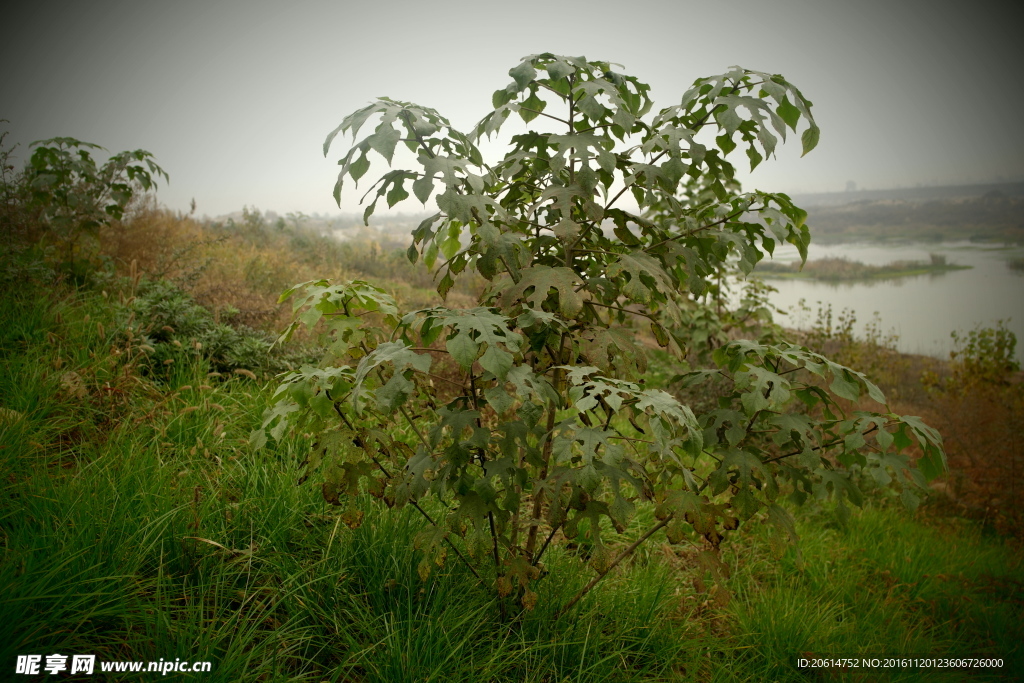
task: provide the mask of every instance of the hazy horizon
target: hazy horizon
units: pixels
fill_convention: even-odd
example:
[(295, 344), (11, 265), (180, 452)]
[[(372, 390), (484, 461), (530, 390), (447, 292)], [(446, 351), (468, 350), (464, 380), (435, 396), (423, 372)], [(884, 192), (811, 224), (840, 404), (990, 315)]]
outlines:
[[(1024, 181), (1024, 129), (1018, 123), (1023, 96), (1014, 88), (1023, 57), (1014, 33), (1022, 15), (1020, 6), (991, 0), (971, 4), (867, 1), (852, 3), (734, 0), (717, 4), (639, 0), (624, 10), (619, 4), (555, 5), (532, 0), (507, 6), (446, 0), (427, 6), (405, 0), (387, 5), (301, 1), (287, 5), (241, 1), (156, 3), (103, 0), (93, 3), (24, 2), (9, 13), (13, 37), (0, 46), (2, 99), (0, 110), (20, 167), (28, 157), (30, 141), (69, 135), (116, 151), (146, 148), (170, 175), (170, 184), (162, 183), (157, 198), (171, 209), (186, 212), (194, 197), (199, 215), (222, 216), (250, 206), (279, 213), (332, 214), (358, 212), (358, 193), (347, 187), (340, 209), (331, 196), (337, 164), (350, 139), (336, 141), (326, 159), (321, 152), (324, 138), (349, 112), (382, 95), (433, 106), (464, 131), (489, 110), (490, 93), (508, 82), (507, 72), (526, 54), (549, 51), (612, 61), (651, 85), (656, 109), (675, 103), (694, 79), (739, 65), (784, 75), (811, 99), (822, 133), (820, 147), (802, 159), (793, 140), (750, 175), (742, 153), (732, 155), (745, 187), (800, 194), (844, 191), (849, 182), (864, 190)], [(395, 208), (410, 214), (431, 209), (409, 200)]]

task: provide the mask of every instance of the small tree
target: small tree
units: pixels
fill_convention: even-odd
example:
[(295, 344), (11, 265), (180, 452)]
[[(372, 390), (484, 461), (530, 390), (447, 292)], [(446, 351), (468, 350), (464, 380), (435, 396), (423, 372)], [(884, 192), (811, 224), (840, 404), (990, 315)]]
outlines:
[(168, 177), (165, 171), (153, 161), (151, 154), (144, 150), (126, 151), (113, 155), (102, 166), (98, 167), (89, 150), (105, 150), (101, 146), (67, 137), (60, 137), (31, 143), (34, 150), (22, 178), (27, 190), (27, 204), (47, 231), (44, 236), (62, 252), (65, 266), (75, 273), (83, 239), (96, 242), (100, 227), (122, 218), (131, 200), (140, 190), (145, 192), (156, 187), (154, 176)]
[[(329, 346), (324, 362), (286, 375), (253, 440), (258, 446), (294, 427), (317, 435), (306, 467), (325, 466), (324, 499), (347, 508), (344, 518), (354, 528), (363, 517), (353, 498), (364, 490), (393, 506), (413, 505), (430, 521), (417, 538), (423, 577), (452, 550), (503, 597), (514, 592), (530, 610), (545, 553), (558, 533), (589, 543), (594, 579), (560, 611), (564, 612), (641, 543), (663, 528), (670, 543), (704, 540), (706, 565), (719, 572), (718, 548), (725, 532), (748, 520), (768, 521), (795, 538), (791, 517), (781, 503), (834, 497), (841, 512), (862, 502), (858, 473), (899, 487), (908, 506), (918, 501), (914, 490), (945, 469), (940, 436), (917, 418), (882, 412), (847, 412), (837, 398), (855, 402), (865, 393), (884, 407), (885, 397), (864, 375), (793, 344), (734, 341), (713, 349), (714, 368), (685, 373), (680, 380), (689, 386), (718, 375), (730, 383), (717, 408), (698, 416), (669, 393), (644, 386), (645, 352), (636, 340), (632, 321), (643, 320), (657, 343), (682, 357), (696, 341), (684, 321), (732, 256), (745, 274), (780, 241), (790, 242), (806, 257), (809, 236), (804, 213), (784, 193), (739, 193), (728, 154), (742, 145), (753, 169), (803, 120), (803, 152), (816, 145), (819, 134), (804, 96), (781, 76), (741, 69), (696, 81), (678, 103), (653, 114), (648, 85), (604, 62), (545, 54), (529, 56), (509, 72), (513, 82), (492, 94), (493, 108), (467, 136), (430, 108), (384, 98), (350, 115), (326, 138), (325, 155), (339, 132), (357, 134), (372, 117), (379, 123), (343, 156), (334, 195), (338, 201), (347, 177), (356, 182), (369, 170), (372, 151), (391, 164), (401, 144), (416, 156), (413, 169), (390, 169), (371, 186), (364, 221), (382, 198), (392, 207), (412, 194), (440, 209), (416, 228), (408, 255), (435, 270), (443, 298), (461, 273), (473, 268), (489, 282), (475, 309), (425, 309), (401, 316), (387, 294), (365, 282), (310, 281), (284, 292), (298, 314), (284, 338), (301, 325), (320, 328)], [(485, 163), (475, 141), (497, 133), (512, 114), (541, 125), (513, 137), (509, 151), (497, 164)], [(612, 531), (625, 532), (640, 502), (654, 504), (657, 522), (626, 549), (614, 555), (602, 539)], [(460, 367), (460, 375), (431, 372), (445, 354)], [(456, 396), (439, 404), (434, 387), (444, 383)], [(430, 495), (442, 502), (433, 516), (419, 504)], [(915, 441), (921, 452), (915, 467), (904, 453)], [(638, 205), (634, 212), (618, 204), (627, 195)]]

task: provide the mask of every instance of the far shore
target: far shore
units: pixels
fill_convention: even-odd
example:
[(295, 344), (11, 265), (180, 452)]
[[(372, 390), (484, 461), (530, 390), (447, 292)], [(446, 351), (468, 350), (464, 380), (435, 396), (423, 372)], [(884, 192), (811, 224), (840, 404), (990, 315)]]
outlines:
[(930, 253), (930, 261), (897, 261), (889, 264), (878, 266), (836, 257), (819, 259), (808, 261), (801, 267), (800, 262), (784, 263), (769, 261), (763, 261), (756, 266), (755, 273), (763, 278), (794, 279), (808, 279), (826, 281), (847, 281), (903, 278), (929, 274), (935, 274), (973, 268), (969, 266), (948, 263), (944, 255)]

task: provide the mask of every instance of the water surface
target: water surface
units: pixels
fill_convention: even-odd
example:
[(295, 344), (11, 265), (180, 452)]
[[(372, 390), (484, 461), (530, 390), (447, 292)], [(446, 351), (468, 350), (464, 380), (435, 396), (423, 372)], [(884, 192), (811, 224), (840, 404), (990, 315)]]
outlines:
[[(958, 242), (940, 243), (810, 245), (809, 259), (839, 257), (874, 265), (913, 260), (929, 262), (929, 253), (945, 255), (949, 263), (972, 266), (970, 270), (960, 270), (888, 280), (834, 283), (800, 279), (765, 279), (779, 291), (769, 298), (773, 304), (791, 313), (779, 319), (783, 325), (806, 329), (814, 323), (814, 314), (799, 313), (798, 302), (803, 299), (816, 310), (819, 303), (832, 305), (834, 317), (844, 309), (851, 309), (857, 317), (857, 330), (860, 335), (876, 311), (880, 315), (883, 332), (894, 331), (899, 337), (899, 350), (947, 358), (953, 348), (952, 331), (966, 332), (980, 325), (994, 327), (1001, 318), (1018, 338), (1017, 359), (1024, 362), (1024, 273), (1009, 269), (1008, 259), (1024, 255), (1024, 249)], [(787, 245), (776, 249), (774, 260), (785, 261), (799, 260), (796, 249)]]

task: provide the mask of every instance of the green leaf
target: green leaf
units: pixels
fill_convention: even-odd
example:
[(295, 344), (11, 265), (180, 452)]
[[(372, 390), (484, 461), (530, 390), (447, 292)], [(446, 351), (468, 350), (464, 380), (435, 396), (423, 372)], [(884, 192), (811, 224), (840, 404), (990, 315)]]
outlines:
[(448, 293), (454, 285), (454, 281), (451, 275), (451, 271), (449, 269), (438, 283), (437, 290), (442, 299), (446, 299)]
[(510, 309), (516, 302), (527, 301), (532, 303), (534, 308), (540, 309), (549, 295), (550, 290), (555, 289), (558, 309), (568, 318), (575, 317), (583, 308), (582, 297), (575, 291), (577, 275), (571, 269), (563, 267), (552, 267), (541, 265), (537, 265), (523, 270), (520, 281), (505, 288), (499, 296), (499, 304), (505, 309)]
[(352, 395), (353, 404), (359, 411), (359, 397), (368, 375), (373, 370), (385, 363), (393, 365), (394, 373), (392, 379), (396, 382), (388, 388), (384, 395), (387, 400), (397, 400), (403, 392), (408, 392), (411, 386), (404, 378), (396, 380), (406, 368), (427, 372), (431, 364), (431, 359), (429, 355), (415, 353), (402, 342), (388, 342), (380, 345), (372, 352), (361, 360), (356, 370)]
[(788, 96), (784, 96), (776, 110), (778, 114), (792, 130), (796, 130), (800, 115), (800, 110), (789, 101)]
[(404, 188), (405, 177), (398, 177), (392, 185), (391, 190), (387, 193), (386, 198), (389, 208), (391, 208), (401, 201), (408, 198), (409, 194)]
[(509, 75), (513, 78), (519, 91), (523, 90), (536, 78), (536, 71), (528, 58), (520, 64), (509, 71)]
[[(734, 150), (737, 145), (732, 139), (731, 135), (727, 134), (724, 134), (716, 137), (716, 141), (723, 154), (728, 154)], [(720, 196), (719, 198), (724, 201), (725, 200), (724, 196)]]
[(560, 59), (556, 59), (545, 67), (550, 78), (556, 80), (567, 77), (575, 70), (571, 65)]
[(514, 99), (515, 94), (509, 91), (506, 87), (505, 89), (497, 90), (492, 94), (492, 105), (494, 109), (498, 109), (513, 99)]
[(624, 274), (629, 275), (621, 287), (622, 293), (631, 300), (641, 303), (647, 303), (651, 301), (653, 292), (664, 294), (674, 291), (674, 285), (659, 261), (643, 251), (635, 251), (629, 254), (622, 255), (607, 267), (606, 271), (607, 277), (615, 278)]
[(479, 344), (473, 340), (468, 332), (461, 332), (446, 342), (446, 348), (453, 358), (465, 369), (469, 369), (476, 360), (479, 354)]
[(749, 159), (750, 163), (750, 170), (753, 171), (763, 160), (763, 156), (757, 151), (755, 147), (751, 146), (747, 148), (746, 153)]
[(535, 92), (531, 92), (530, 96), (521, 103), (519, 113), (524, 122), (529, 122), (539, 116), (546, 106), (546, 102), (538, 97)]
[(860, 387), (856, 380), (847, 368), (831, 363), (829, 364), (833, 377), (833, 381), (829, 387), (832, 392), (838, 396), (853, 401), (857, 401), (860, 396)]
[(488, 348), (480, 359), (480, 363), (483, 368), (494, 375), (501, 381), (505, 381), (512, 366), (513, 360), (512, 355), (496, 346), (489, 346)]
[(736, 111), (733, 107), (726, 106), (726, 108), (716, 112), (715, 117), (719, 125), (724, 131), (726, 135), (730, 137), (740, 127), (742, 120)]
[(801, 156), (805, 155), (817, 146), (819, 140), (820, 132), (819, 128), (812, 123), (811, 127), (804, 131), (801, 137), (802, 147), (803, 151)]
[(392, 412), (403, 405), (414, 391), (414, 384), (401, 373), (396, 372), (384, 385), (375, 391), (374, 396), (378, 408), (386, 412)]
[(427, 174), (423, 174), (413, 182), (412, 186), (415, 196), (425, 205), (428, 200), (430, 195), (433, 190), (434, 186), (433, 178)]
[(597, 121), (602, 120), (605, 115), (607, 110), (592, 95), (587, 95), (578, 101), (577, 104), (581, 112), (593, 121)]
[(627, 377), (634, 377), (646, 371), (646, 354), (634, 342), (634, 338), (630, 331), (616, 327), (586, 331), (581, 337), (581, 350), (584, 357), (603, 371), (617, 374), (621, 373)]
[(736, 511), (737, 516), (742, 520), (747, 520), (754, 516), (763, 505), (753, 494), (749, 488), (743, 488), (733, 497), (731, 503), (732, 509)]
[(514, 405), (514, 400), (504, 389), (498, 386), (494, 386), (484, 390), (484, 395), (488, 403), (499, 415), (504, 413)]
[(365, 139), (370, 148), (376, 151), (384, 157), (390, 164), (392, 160), (395, 148), (401, 137), (400, 132), (389, 123), (382, 123), (374, 134)]
[(651, 328), (652, 332), (658, 344), (663, 347), (668, 347), (669, 343), (669, 338), (668, 334), (663, 326), (656, 322), (651, 322)]
[(879, 446), (883, 451), (887, 451), (891, 446), (893, 442), (893, 438), (892, 434), (880, 426), (878, 430), (875, 434), (875, 439)]

